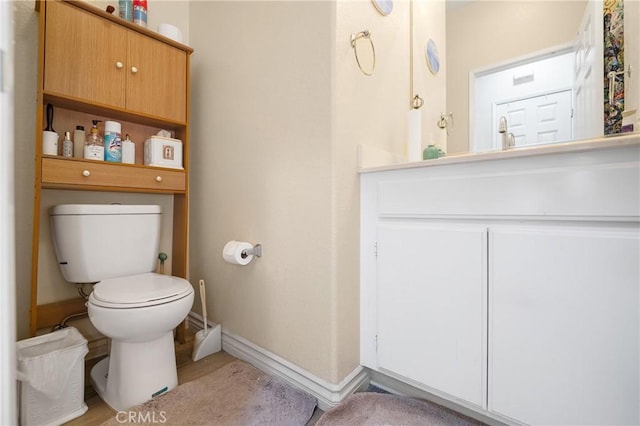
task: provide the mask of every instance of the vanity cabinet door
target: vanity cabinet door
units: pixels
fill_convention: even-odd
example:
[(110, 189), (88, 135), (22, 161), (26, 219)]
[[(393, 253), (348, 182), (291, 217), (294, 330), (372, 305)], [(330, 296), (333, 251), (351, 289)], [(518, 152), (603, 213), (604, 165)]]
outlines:
[(640, 379), (639, 272), (640, 244), (638, 228), (572, 227), (540, 226), (533, 228), (491, 228), (489, 238), (489, 405), (489, 411), (529, 424), (639, 424)]
[(485, 407), (486, 382), (486, 227), (472, 225), (432, 224), (422, 222), (392, 221), (379, 224), (377, 246), (377, 305), (378, 313), (377, 336), (377, 358), (379, 370), (393, 373), (414, 383), (477, 407)]
[(186, 120), (186, 113), (187, 52), (137, 33), (130, 31), (128, 42), (128, 62), (126, 90), (126, 105), (128, 110), (147, 114), (182, 123)]
[(125, 78), (127, 30), (112, 22), (98, 17), (82, 9), (61, 1), (48, 1), (43, 3), (46, 8), (44, 79), (44, 92), (84, 100), (88, 102), (121, 108), (125, 108)]

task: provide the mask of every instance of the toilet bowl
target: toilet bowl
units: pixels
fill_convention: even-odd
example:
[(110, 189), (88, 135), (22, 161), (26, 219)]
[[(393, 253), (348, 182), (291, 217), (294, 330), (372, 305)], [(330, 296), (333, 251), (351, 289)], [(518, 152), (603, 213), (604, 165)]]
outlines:
[(192, 307), (194, 296), (193, 287), (184, 279), (152, 273), (137, 275), (109, 279), (96, 284), (87, 304), (90, 320), (97, 330), (111, 339), (110, 356), (100, 361), (91, 371), (91, 382), (99, 396), (114, 409), (121, 411), (169, 391), (178, 385), (175, 356), (173, 329), (184, 319)]
[(91, 383), (100, 397), (115, 410), (122, 411), (162, 394), (177, 386), (177, 376), (173, 330), (187, 315), (193, 305), (194, 289), (186, 279), (151, 272), (157, 259), (161, 212), (159, 206), (94, 205), (59, 205), (50, 210), (56, 255), (65, 279), (73, 283), (95, 283), (87, 303), (89, 319), (98, 331), (111, 339), (110, 355), (96, 364), (91, 371)]

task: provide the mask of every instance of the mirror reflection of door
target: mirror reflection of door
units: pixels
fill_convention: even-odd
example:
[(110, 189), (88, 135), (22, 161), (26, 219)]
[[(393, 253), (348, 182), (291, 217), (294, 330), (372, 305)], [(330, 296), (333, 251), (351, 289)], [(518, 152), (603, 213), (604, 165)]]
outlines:
[(565, 46), (494, 68), (477, 75), (475, 79), (475, 108), (471, 123), (473, 134), (473, 151), (478, 152), (502, 148), (502, 136), (498, 131), (500, 117), (504, 116), (507, 120), (507, 133), (514, 133), (516, 147), (557, 142), (570, 140), (573, 136), (573, 120), (572, 97), (574, 80), (573, 46)]
[(493, 149), (499, 149), (503, 146), (501, 136), (497, 131), (500, 117), (504, 116), (507, 120), (507, 133), (513, 133), (515, 140), (515, 147), (538, 145), (570, 140), (572, 136), (572, 121), (571, 90), (564, 90), (559, 92), (529, 97), (513, 101), (496, 104), (494, 110), (494, 124)]

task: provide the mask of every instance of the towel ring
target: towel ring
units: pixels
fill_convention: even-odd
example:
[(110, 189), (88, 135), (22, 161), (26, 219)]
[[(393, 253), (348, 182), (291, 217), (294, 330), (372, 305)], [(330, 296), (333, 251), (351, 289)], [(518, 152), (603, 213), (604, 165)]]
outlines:
[[(355, 57), (358, 67), (364, 75), (370, 76), (373, 74), (375, 67), (375, 48), (373, 42), (371, 38), (371, 33), (367, 30), (365, 30), (360, 32), (351, 34), (350, 41), (351, 46), (354, 50)], [(368, 70), (364, 69), (359, 59), (357, 47), (357, 40), (362, 39), (362, 38), (367, 39), (371, 47), (372, 57), (373, 58), (371, 68), (372, 69)]]

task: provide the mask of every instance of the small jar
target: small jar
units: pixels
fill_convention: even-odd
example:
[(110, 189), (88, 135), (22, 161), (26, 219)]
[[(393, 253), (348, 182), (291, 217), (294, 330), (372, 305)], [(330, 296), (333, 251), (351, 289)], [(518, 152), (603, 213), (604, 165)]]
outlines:
[(434, 145), (429, 145), (424, 149), (423, 154), (423, 160), (433, 159), (437, 159), (439, 156), (439, 149)]

